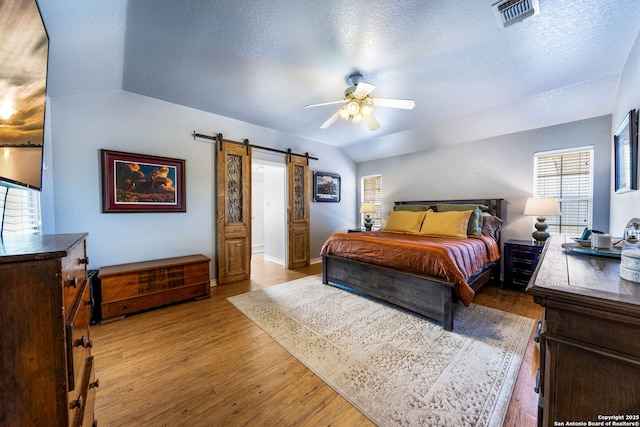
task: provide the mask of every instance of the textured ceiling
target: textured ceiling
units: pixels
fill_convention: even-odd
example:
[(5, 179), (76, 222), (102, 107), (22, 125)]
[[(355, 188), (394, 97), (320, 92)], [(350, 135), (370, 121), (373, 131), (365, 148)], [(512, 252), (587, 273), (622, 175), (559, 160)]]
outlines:
[[(230, 0), (226, 1), (184, 0), (39, 0), (40, 6), (51, 40), (49, 95), (53, 97), (120, 89), (233, 118), (343, 148), (356, 162), (593, 117), (612, 113), (619, 75), (640, 27), (640, 3), (636, 0), (540, 0), (540, 14), (500, 31), (491, 9), (492, 0), (457, 1), (445, 0), (324, 1), (310, 0)], [(382, 128), (371, 133), (365, 126), (340, 120), (327, 130), (318, 127), (339, 108), (332, 105), (303, 110), (304, 105), (341, 99), (351, 72), (360, 71), (365, 81), (377, 85), (372, 96), (415, 99), (416, 108), (409, 111), (377, 107), (375, 113)]]

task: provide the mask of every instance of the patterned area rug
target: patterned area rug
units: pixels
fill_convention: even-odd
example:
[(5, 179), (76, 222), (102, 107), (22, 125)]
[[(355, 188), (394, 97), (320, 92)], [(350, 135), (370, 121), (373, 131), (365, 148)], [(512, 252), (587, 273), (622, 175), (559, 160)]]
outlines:
[(512, 392), (534, 322), (528, 318), (474, 304), (456, 308), (454, 332), (447, 332), (436, 322), (369, 298), (321, 283), (321, 277), (317, 275), (229, 298), (229, 301), (323, 380), (379, 426), (502, 426)]

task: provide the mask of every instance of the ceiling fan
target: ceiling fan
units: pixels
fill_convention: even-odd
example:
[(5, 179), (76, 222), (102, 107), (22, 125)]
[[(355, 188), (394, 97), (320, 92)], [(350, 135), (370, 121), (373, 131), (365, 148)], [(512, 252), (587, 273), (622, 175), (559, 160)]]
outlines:
[(346, 89), (344, 98), (341, 100), (309, 105), (303, 108), (308, 108), (336, 104), (345, 104), (326, 121), (321, 125), (321, 129), (329, 128), (339, 117), (345, 120), (351, 120), (355, 123), (363, 121), (371, 131), (377, 130), (380, 126), (373, 113), (373, 106), (407, 109), (413, 109), (416, 103), (412, 100), (384, 98), (375, 98), (368, 95), (375, 89), (374, 85), (362, 81), (362, 76), (359, 72), (349, 75), (349, 80), (352, 85)]

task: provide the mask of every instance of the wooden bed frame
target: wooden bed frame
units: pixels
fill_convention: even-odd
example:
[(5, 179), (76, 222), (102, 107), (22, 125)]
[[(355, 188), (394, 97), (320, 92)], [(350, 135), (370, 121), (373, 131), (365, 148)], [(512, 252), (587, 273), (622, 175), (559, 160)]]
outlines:
[[(348, 259), (333, 255), (322, 255), (323, 262), (322, 277), (322, 283), (337, 286), (342, 286), (356, 290), (441, 322), (444, 329), (449, 331), (453, 330), (454, 284), (439, 278), (417, 274), (391, 268)], [(467, 200), (423, 201), (395, 202), (395, 205), (430, 205), (435, 207), (436, 203), (461, 204), (476, 204), (488, 206), (490, 214), (502, 217), (502, 199), (474, 199)], [(476, 292), (496, 274), (499, 278), (500, 261), (497, 261), (493, 266), (474, 276), (468, 283)]]

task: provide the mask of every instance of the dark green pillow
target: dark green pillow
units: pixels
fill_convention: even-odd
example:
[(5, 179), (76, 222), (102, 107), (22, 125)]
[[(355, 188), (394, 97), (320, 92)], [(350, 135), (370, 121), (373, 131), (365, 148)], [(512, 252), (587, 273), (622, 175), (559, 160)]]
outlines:
[(395, 205), (393, 209), (395, 210), (393, 211), (407, 211), (416, 212), (427, 211), (432, 207), (429, 205), (415, 205), (407, 204), (405, 205)]
[(489, 208), (486, 206), (474, 204), (437, 204), (437, 208), (438, 212), (455, 211), (462, 211), (471, 210), (472, 212), (468, 223), (467, 234), (474, 236), (482, 236), (482, 211)]

